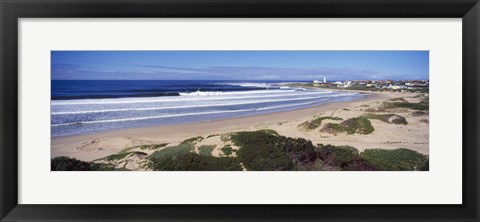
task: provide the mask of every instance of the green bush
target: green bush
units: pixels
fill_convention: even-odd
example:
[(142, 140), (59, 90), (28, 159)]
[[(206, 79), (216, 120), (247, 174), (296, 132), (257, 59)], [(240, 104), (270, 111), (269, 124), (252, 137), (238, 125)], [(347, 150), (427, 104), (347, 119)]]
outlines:
[(428, 112), (422, 111), (415, 111), (411, 113), (412, 115), (412, 116), (416, 117), (428, 115)]
[(119, 160), (123, 159), (128, 156), (132, 154), (143, 155), (147, 155), (149, 154), (142, 152), (138, 151), (134, 151), (132, 152), (122, 152), (115, 154), (110, 155), (104, 158), (102, 158), (103, 160), (110, 161)]
[(389, 101), (394, 102), (404, 102), (408, 103), (408, 101), (406, 99), (402, 98), (392, 98), (394, 99), (390, 99)]
[(51, 160), (51, 170), (54, 171), (113, 171), (117, 170), (113, 165), (109, 164), (97, 163), (81, 161), (74, 158), (70, 158), (65, 156), (59, 156), (61, 157), (56, 157)]
[(221, 151), (226, 155), (230, 155), (232, 154), (234, 150), (232, 149), (231, 145), (225, 145), (225, 146), (221, 148)]
[(308, 130), (312, 130), (317, 128), (320, 127), (321, 124), (323, 120), (342, 120), (342, 118), (336, 117), (318, 117), (314, 119), (309, 121), (304, 122), (298, 126), (301, 127), (302, 127)]
[(365, 150), (360, 154), (363, 160), (380, 170), (389, 171), (399, 171), (403, 170), (406, 171), (423, 170), (428, 169), (428, 156), (419, 153), (415, 151), (403, 148), (393, 150), (373, 149), (369, 149)]
[(229, 157), (216, 157), (200, 155), (195, 153), (183, 153), (173, 157), (164, 157), (157, 159), (153, 159), (150, 167), (154, 170), (163, 171), (241, 171), (242, 168), (238, 159)]
[(255, 131), (253, 132), (239, 132), (231, 135), (232, 140), (240, 149), (237, 154), (241, 161), (248, 170), (263, 170), (267, 171), (276, 170), (292, 170), (298, 165), (312, 163), (316, 158), (316, 154), (314, 151), (315, 146), (310, 141), (300, 138), (297, 139), (274, 135), (260, 131)]
[(324, 161), (329, 160), (333, 165), (344, 166), (349, 163), (355, 160), (360, 159), (359, 151), (355, 148), (351, 146), (338, 146), (328, 145), (318, 144), (317, 153), (318, 151), (319, 155)]
[(428, 98), (425, 99), (417, 103), (411, 103), (405, 100), (399, 102), (395, 100), (389, 100), (382, 103), (382, 107), (381, 110), (396, 108), (406, 108), (416, 110), (421, 110), (428, 111), (429, 109), (429, 103)]
[(162, 144), (152, 144), (136, 146), (132, 147), (126, 148), (119, 152), (120, 153), (127, 153), (131, 152), (131, 151), (136, 149), (145, 150), (151, 150), (158, 149), (164, 147), (168, 145), (168, 143), (164, 143)]
[(395, 103), (391, 103), (396, 107), (401, 108), (407, 108), (415, 110), (424, 110), (428, 111), (429, 109), (429, 104), (424, 102), (414, 103), (396, 102)]
[(183, 144), (190, 144), (196, 142), (201, 142), (204, 138), (200, 136), (196, 136), (198, 137), (193, 137), (185, 140), (182, 142), (180, 143)]
[(260, 129), (262, 130), (257, 130), (257, 132), (263, 132), (268, 134), (273, 135), (279, 136), (278, 132), (274, 131), (276, 130), (268, 129)]
[[(406, 118), (399, 115), (393, 114), (367, 114), (363, 117), (370, 119), (375, 119), (388, 123), (400, 124), (407, 125), (408, 123), (406, 120)], [(391, 122), (388, 120), (392, 119)]]
[(247, 170), (260, 171), (265, 171), (288, 170), (292, 170), (294, 166), (293, 165), (292, 159), (289, 158), (284, 151), (277, 147), (273, 145), (269, 145), (257, 146), (248, 145), (242, 147), (238, 152), (238, 156), (240, 160), (244, 165)]
[(176, 146), (168, 147), (167, 147), (161, 150), (156, 151), (149, 156), (148, 158), (151, 159), (157, 159), (167, 157), (174, 157), (179, 155), (182, 154), (190, 152), (193, 148), (193, 145), (188, 143), (183, 143)]
[(207, 139), (212, 137), (219, 136), (219, 134), (212, 134), (214, 135), (209, 135), (206, 137)]
[(338, 133), (345, 132), (348, 134), (369, 134), (373, 132), (374, 128), (371, 124), (370, 120), (368, 120), (368, 118), (362, 116), (362, 117), (351, 118), (351, 119), (346, 120), (339, 124), (335, 123), (329, 123), (325, 125), (322, 129), (323, 132), (333, 133), (334, 134)]
[(198, 148), (200, 156), (201, 155), (212, 156), (212, 151), (215, 149), (216, 145), (203, 145)]

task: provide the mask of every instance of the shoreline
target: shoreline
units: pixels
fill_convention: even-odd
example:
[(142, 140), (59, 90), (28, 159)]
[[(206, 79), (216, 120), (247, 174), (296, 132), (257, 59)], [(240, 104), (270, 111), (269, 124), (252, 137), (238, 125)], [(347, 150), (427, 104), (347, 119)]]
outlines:
[[(309, 140), (314, 144), (348, 145), (356, 147), (360, 151), (373, 148), (392, 149), (403, 147), (428, 155), (429, 151), (428, 144), (428, 123), (422, 123), (420, 117), (411, 117), (411, 111), (392, 110), (393, 113), (408, 117), (409, 125), (390, 124), (375, 120), (370, 120), (376, 131), (368, 135), (358, 134), (350, 135), (344, 134), (334, 135), (321, 132), (320, 128), (314, 131), (303, 130), (298, 126), (303, 122), (312, 120), (316, 116), (338, 116), (343, 118), (344, 120), (362, 115), (367, 112), (365, 107), (374, 107), (389, 99), (403, 97), (413, 100), (418, 93), (377, 92), (360, 92), (366, 94), (365, 98), (353, 101), (324, 103), (317, 106), (257, 115), (174, 125), (124, 129), (88, 134), (55, 137), (51, 138), (51, 157), (66, 156), (85, 161), (90, 161), (118, 153), (122, 150), (130, 147), (153, 144), (162, 144), (175, 145), (187, 139), (200, 136), (206, 138), (213, 135), (218, 135), (241, 131), (252, 131), (266, 129), (274, 130), (283, 136), (295, 138), (303, 138)], [(206, 140), (220, 140), (219, 136)], [(213, 141), (213, 145), (222, 143)]]
[[(82, 150), (80, 147), (87, 145), (86, 141), (90, 141), (93, 144), (102, 142), (109, 143), (114, 146), (108, 146), (95, 151), (95, 156), (105, 155), (109, 155), (117, 152), (128, 146), (142, 145), (151, 143), (180, 142), (185, 138), (208, 134), (215, 134), (256, 128), (266, 124), (278, 122), (292, 121), (307, 116), (311, 116), (316, 113), (329, 111), (338, 109), (358, 103), (362, 103), (387, 98), (379, 94), (368, 94), (366, 98), (353, 101), (325, 103), (317, 106), (285, 111), (249, 116), (231, 118), (199, 122), (195, 123), (179, 124), (164, 126), (155, 126), (136, 128), (123, 129), (87, 134), (53, 137), (51, 139), (51, 158), (64, 155), (81, 159), (86, 160), (91, 158), (84, 158), (92, 155), (80, 155)], [(115, 143), (115, 139), (124, 141)], [(115, 145), (120, 145), (120, 147), (115, 149)], [(172, 137), (177, 138), (172, 141)]]

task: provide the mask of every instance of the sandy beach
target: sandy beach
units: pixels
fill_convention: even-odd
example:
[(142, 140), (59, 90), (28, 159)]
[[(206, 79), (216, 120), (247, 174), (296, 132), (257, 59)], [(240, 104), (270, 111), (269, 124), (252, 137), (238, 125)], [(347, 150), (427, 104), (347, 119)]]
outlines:
[[(324, 104), (319, 106), (260, 115), (187, 124), (182, 124), (167, 126), (128, 129), (90, 134), (51, 138), (51, 157), (66, 156), (86, 161), (92, 161), (110, 155), (115, 154), (126, 148), (151, 144), (164, 144), (175, 145), (186, 139), (199, 136), (206, 138), (198, 144), (196, 149), (201, 145), (224, 145), (220, 139), (223, 134), (239, 131), (251, 131), (263, 129), (271, 129), (283, 136), (310, 140), (315, 144), (349, 145), (355, 147), (361, 151), (369, 148), (395, 149), (400, 147), (410, 149), (428, 155), (429, 151), (429, 131), (428, 116), (414, 116), (411, 109), (399, 109), (389, 110), (385, 113), (393, 113), (405, 117), (408, 123), (407, 125), (386, 123), (386, 122), (374, 119), (371, 122), (375, 130), (369, 135), (339, 133), (333, 134), (317, 130), (307, 130), (300, 127), (301, 124), (319, 116), (333, 116), (345, 119), (356, 117), (369, 113), (381, 106), (384, 101), (397, 98), (402, 98), (410, 102), (419, 102), (419, 93), (368, 92), (369, 96), (365, 99), (351, 102), (341, 102)], [(221, 155), (217, 147), (212, 153), (215, 156)], [(332, 120), (325, 120), (322, 125), (336, 121)]]

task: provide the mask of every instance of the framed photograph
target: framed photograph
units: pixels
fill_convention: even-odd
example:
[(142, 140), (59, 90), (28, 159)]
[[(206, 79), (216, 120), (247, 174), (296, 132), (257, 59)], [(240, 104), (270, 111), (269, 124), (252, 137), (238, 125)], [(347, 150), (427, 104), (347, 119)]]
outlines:
[(251, 221), (359, 221), (363, 220), (408, 221), (479, 221), (478, 93), (479, 55), (479, 5), (477, 0), (354, 1), (332, 0), (297, 1), (284, 0), (264, 1), (142, 1), (38, 0), (38, 1), (1, 1), (1, 148), (0, 221), (86, 221), (113, 220), (142, 221), (147, 220), (170, 221), (184, 220)]

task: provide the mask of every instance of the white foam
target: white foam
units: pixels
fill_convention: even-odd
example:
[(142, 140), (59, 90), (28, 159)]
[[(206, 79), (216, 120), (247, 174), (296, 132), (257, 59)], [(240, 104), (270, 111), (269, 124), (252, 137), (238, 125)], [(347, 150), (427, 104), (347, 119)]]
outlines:
[[(84, 105), (107, 104), (122, 104), (145, 103), (172, 102), (185, 101), (198, 101), (221, 100), (244, 99), (264, 98), (273, 97), (293, 96), (300, 95), (307, 95), (322, 94), (333, 93), (330, 91), (322, 91), (306, 92), (302, 92), (291, 90), (279, 90), (280, 92), (268, 93), (272, 95), (248, 95), (253, 93), (244, 94), (246, 96), (229, 96), (230, 94), (222, 94), (218, 96), (199, 96), (194, 98), (187, 96), (158, 97), (127, 98), (107, 99), (96, 99), (74, 100), (55, 100), (51, 102), (51, 106), (77, 105)], [(284, 93), (286, 92), (296, 92), (294, 93)]]
[(285, 105), (274, 106), (261, 108), (255, 109), (258, 110), (268, 110), (280, 108), (290, 107), (294, 106), (307, 105), (311, 104), (316, 103), (327, 100), (328, 99), (322, 99), (324, 100), (319, 100), (311, 102), (302, 103), (298, 103)]
[(217, 83), (220, 85), (232, 85), (244, 87), (249, 87), (266, 88), (271, 88), (272, 86), (272, 84), (268, 83), (259, 83), (246, 82), (242, 83)]
[(292, 92), (295, 90), (253, 90), (249, 91), (240, 91), (232, 92), (212, 91), (199, 91), (187, 93), (178, 93), (182, 96), (202, 96), (221, 95), (239, 95), (252, 94), (271, 93), (277, 93)]
[(81, 124), (85, 124), (104, 123), (118, 122), (131, 121), (141, 120), (156, 119), (163, 118), (178, 117), (183, 116), (202, 115), (211, 114), (228, 113), (239, 112), (252, 111), (255, 109), (245, 109), (241, 110), (237, 110), (217, 111), (204, 112), (192, 113), (179, 114), (163, 115), (159, 116), (139, 117), (132, 118), (116, 119), (105, 120), (87, 121), (68, 123), (56, 124), (50, 125), (53, 127), (65, 126)]
[(196, 105), (184, 106), (162, 107), (137, 108), (108, 109), (102, 110), (89, 110), (83, 111), (61, 112), (52, 112), (51, 115), (64, 115), (85, 114), (91, 113), (114, 112), (137, 111), (163, 110), (168, 109), (179, 109), (190, 108), (209, 107), (228, 106), (241, 105), (245, 105), (262, 103), (273, 102), (292, 101), (305, 100), (321, 98), (325, 98), (327, 96), (315, 96), (313, 97), (306, 97), (286, 99), (259, 100), (250, 102), (227, 103), (219, 104), (212, 104)]

